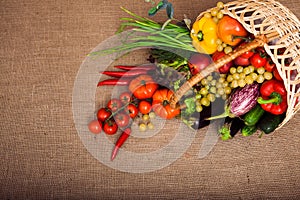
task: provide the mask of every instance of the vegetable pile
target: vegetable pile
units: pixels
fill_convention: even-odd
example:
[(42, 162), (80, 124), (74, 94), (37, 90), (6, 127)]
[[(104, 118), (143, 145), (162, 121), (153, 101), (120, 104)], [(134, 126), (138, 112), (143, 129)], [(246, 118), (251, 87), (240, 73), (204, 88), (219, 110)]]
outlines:
[[(268, 134), (274, 132), (284, 118), (287, 107), (287, 93), (283, 81), (270, 57), (263, 48), (259, 47), (246, 52), (226, 64), (203, 79), (186, 93), (180, 101), (180, 105), (174, 108), (170, 106), (170, 99), (183, 83), (215, 61), (255, 39), (238, 21), (231, 17), (223, 14), (222, 10), (224, 5), (222, 2), (218, 2), (215, 8), (198, 19), (190, 27), (190, 20), (185, 18), (182, 22), (173, 17), (174, 11), (172, 4), (164, 0), (148, 11), (150, 16), (166, 8), (168, 20), (162, 24), (136, 15), (128, 10), (122, 9), (133, 18), (122, 18), (121, 32), (128, 26), (135, 32), (146, 33), (148, 35), (140, 35), (130, 38), (131, 42), (125, 43), (120, 46), (91, 54), (92, 55), (102, 54), (134, 49), (138, 47), (151, 46), (148, 65), (142, 66), (114, 66), (118, 71), (105, 71), (100, 73), (112, 77), (98, 82), (98, 87), (125, 86), (127, 91), (120, 94), (119, 98), (110, 99), (106, 106), (98, 109), (97, 118), (89, 123), (89, 130), (95, 134), (99, 134), (102, 130), (109, 135), (114, 135), (121, 129), (121, 134), (112, 153), (112, 160), (116, 157), (118, 150), (131, 134), (131, 126), (134, 120), (138, 120), (140, 132), (155, 128), (151, 120), (157, 117), (169, 120), (175, 118), (182, 120), (189, 128), (199, 129), (209, 125), (212, 120), (219, 118), (225, 118), (224, 125), (217, 131), (223, 141), (233, 138), (238, 132), (243, 136), (250, 136), (257, 132)], [(185, 52), (186, 57), (178, 55), (172, 51), (167, 51), (166, 48), (177, 49)], [(217, 108), (218, 113), (212, 112), (212, 108)]]

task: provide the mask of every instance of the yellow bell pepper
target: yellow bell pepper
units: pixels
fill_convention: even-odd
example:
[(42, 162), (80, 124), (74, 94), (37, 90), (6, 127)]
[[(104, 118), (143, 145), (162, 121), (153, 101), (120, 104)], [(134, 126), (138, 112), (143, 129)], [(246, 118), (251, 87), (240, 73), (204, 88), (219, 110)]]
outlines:
[(217, 50), (217, 42), (216, 42), (218, 38), (217, 33), (217, 25), (213, 20), (212, 18), (202, 17), (201, 19), (196, 21), (193, 25), (190, 35), (192, 39), (192, 43), (196, 50), (201, 53), (212, 54)]

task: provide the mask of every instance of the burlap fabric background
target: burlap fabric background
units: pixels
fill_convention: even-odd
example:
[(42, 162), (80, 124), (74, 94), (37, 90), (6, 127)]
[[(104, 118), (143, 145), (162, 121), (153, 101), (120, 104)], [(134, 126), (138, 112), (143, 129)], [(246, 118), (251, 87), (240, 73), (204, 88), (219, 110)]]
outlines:
[[(0, 2), (0, 34), (1, 40), (0, 55), (1, 59), (0, 90), (1, 121), (0, 130), (1, 141), (0, 146), (1, 157), (0, 172), (1, 187), (0, 192), (1, 199), (176, 199), (300, 199), (300, 139), (299, 135), (300, 117), (299, 113), (286, 125), (274, 134), (260, 139), (256, 136), (247, 138), (238, 137), (228, 142), (219, 142), (208, 156), (203, 159), (198, 159), (197, 154), (204, 136), (203, 134), (197, 134), (195, 141), (184, 155), (170, 166), (154, 172), (138, 174), (127, 173), (112, 169), (100, 163), (86, 150), (77, 134), (72, 116), (72, 98), (73, 84), (78, 70), (87, 53), (104, 40), (114, 34), (119, 24), (118, 17), (125, 15), (118, 7), (123, 6), (141, 15), (145, 14), (150, 5), (141, 0), (115, 1), (55, 1), (45, 0), (9, 1), (5, 0)], [(184, 13), (193, 19), (203, 10), (215, 5), (216, 1), (192, 0), (173, 0), (176, 15), (179, 19)], [(289, 8), (300, 18), (300, 4), (298, 0), (280, 0), (283, 4)], [(142, 58), (130, 57), (124, 58), (123, 63), (133, 63), (140, 62)], [(146, 146), (155, 146), (159, 141), (151, 140)]]

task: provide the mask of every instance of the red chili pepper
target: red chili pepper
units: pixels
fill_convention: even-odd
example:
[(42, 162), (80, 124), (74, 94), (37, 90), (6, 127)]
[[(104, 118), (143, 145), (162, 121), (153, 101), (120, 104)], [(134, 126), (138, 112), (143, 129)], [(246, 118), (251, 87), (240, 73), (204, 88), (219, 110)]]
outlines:
[(157, 68), (156, 65), (152, 64), (148, 65), (140, 66), (130, 66), (118, 65), (113, 67), (124, 70), (148, 70), (146, 71), (151, 70), (155, 70)]
[(131, 128), (126, 128), (122, 133), (117, 141), (115, 145), (115, 147), (112, 152), (111, 159), (112, 161), (116, 156), (117, 154), (119, 149), (124, 143), (130, 135), (131, 133)]
[(125, 77), (135, 77), (141, 75), (146, 74), (149, 72), (146, 70), (137, 70), (133, 69), (135, 70), (123, 71), (107, 71), (101, 72), (101, 73), (109, 76), (118, 78)]
[(108, 85), (112, 85), (112, 86), (116, 85), (125, 86), (129, 85), (129, 83), (130, 83), (132, 79), (128, 78), (123, 78), (119, 79), (107, 79), (102, 81), (97, 84), (98, 88), (100, 86)]
[(273, 79), (274, 80), (270, 80), (263, 83), (260, 89), (260, 92), (262, 96), (257, 99), (257, 101), (265, 111), (269, 112), (273, 114), (278, 115), (284, 113), (287, 109), (287, 93), (284, 86), (283, 82)]

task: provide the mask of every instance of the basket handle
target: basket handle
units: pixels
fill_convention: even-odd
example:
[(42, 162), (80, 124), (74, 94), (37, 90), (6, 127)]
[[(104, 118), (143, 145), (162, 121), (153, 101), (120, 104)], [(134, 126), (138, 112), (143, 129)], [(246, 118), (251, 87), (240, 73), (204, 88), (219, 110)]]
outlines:
[(250, 42), (245, 45), (237, 47), (235, 50), (228, 54), (224, 56), (215, 62), (214, 62), (209, 65), (203, 70), (201, 71), (197, 74), (193, 76), (178, 89), (172, 96), (170, 100), (170, 107), (175, 108), (178, 102), (187, 91), (188, 91), (195, 85), (210, 74), (227, 63), (233, 60), (244, 53), (253, 49), (263, 46), (268, 42), (268, 38), (264, 35), (258, 35), (254, 40)]

